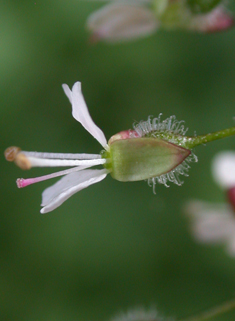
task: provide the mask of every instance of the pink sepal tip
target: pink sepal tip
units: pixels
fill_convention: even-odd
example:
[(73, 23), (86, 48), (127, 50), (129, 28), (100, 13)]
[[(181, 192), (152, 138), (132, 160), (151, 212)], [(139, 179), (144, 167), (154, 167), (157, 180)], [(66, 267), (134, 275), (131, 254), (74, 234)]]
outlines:
[(140, 137), (136, 131), (131, 129), (123, 131), (122, 131), (112, 136), (109, 140), (108, 144), (112, 144), (113, 142), (117, 140), (121, 140), (133, 138), (138, 138)]

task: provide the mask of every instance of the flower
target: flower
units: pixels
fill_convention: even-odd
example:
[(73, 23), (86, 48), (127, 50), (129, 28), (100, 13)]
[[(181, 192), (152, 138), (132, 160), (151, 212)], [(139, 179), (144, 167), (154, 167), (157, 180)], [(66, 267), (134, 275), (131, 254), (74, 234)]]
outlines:
[(202, 243), (215, 244), (224, 244), (226, 248), (226, 252), (231, 256), (235, 256), (235, 218), (234, 213), (231, 207), (227, 204), (211, 203), (197, 200), (193, 200), (188, 202), (185, 206), (185, 211), (189, 217), (191, 221), (191, 231), (196, 240)]
[[(184, 128), (184, 121), (178, 122), (174, 115), (161, 122), (161, 114), (156, 118), (149, 117), (147, 121), (142, 121), (138, 124), (134, 124), (134, 130), (123, 131), (113, 136), (107, 141), (102, 130), (94, 123), (90, 115), (81, 91), (81, 82), (76, 82), (70, 91), (68, 86), (64, 84), (62, 86), (72, 106), (72, 116), (103, 146), (103, 151), (99, 154), (76, 154), (48, 153), (21, 151), (18, 147), (10, 147), (6, 149), (5, 156), (8, 161), (14, 161), (16, 165), (23, 169), (29, 169), (32, 167), (52, 167), (71, 166), (72, 168), (36, 178), (18, 179), (17, 186), (21, 188), (37, 182), (64, 175), (64, 177), (43, 192), (42, 197), (42, 206), (41, 213), (46, 213), (51, 211), (59, 206), (72, 195), (81, 190), (104, 179), (109, 172), (114, 179), (121, 181), (129, 181), (148, 180), (149, 185), (155, 186), (156, 182), (167, 185), (168, 180), (180, 186), (183, 182), (179, 179), (179, 175), (188, 176), (189, 162), (198, 160), (189, 148), (184, 147), (185, 141), (184, 133), (188, 130)], [(87, 169), (98, 165), (102, 165), (104, 169)]]
[(225, 9), (220, 0), (216, 1), (185, 0), (134, 0), (118, 1), (104, 6), (90, 15), (87, 21), (87, 27), (91, 34), (91, 40), (94, 42), (101, 40), (108, 42), (115, 42), (126, 41), (150, 35), (160, 28), (171, 29), (183, 29), (202, 32), (214, 32), (224, 30), (230, 27), (234, 24), (234, 20), (230, 13)]
[(223, 151), (216, 154), (212, 162), (212, 172), (215, 182), (226, 192), (228, 203), (221, 204), (204, 202), (202, 201), (191, 201), (187, 203), (185, 210), (189, 215), (191, 219), (191, 229), (194, 236), (198, 241), (208, 243), (225, 243), (228, 254), (235, 257), (235, 178), (235, 152), (231, 151)]
[(132, 309), (131, 309), (126, 312), (123, 312), (118, 314), (112, 318), (111, 317), (111, 321), (165, 321), (163, 320), (173, 321), (173, 319), (166, 319), (159, 314), (157, 310), (152, 308), (150, 309), (145, 309), (141, 307), (138, 308)]
[(133, 39), (149, 35), (156, 31), (159, 25), (159, 23), (155, 17), (154, 12), (148, 8), (143, 5), (136, 4), (130, 3), (121, 2), (107, 5), (90, 15), (87, 21), (87, 26), (88, 30), (92, 33), (91, 40), (92, 42), (96, 42), (100, 40), (104, 40), (108, 42), (114, 42)]

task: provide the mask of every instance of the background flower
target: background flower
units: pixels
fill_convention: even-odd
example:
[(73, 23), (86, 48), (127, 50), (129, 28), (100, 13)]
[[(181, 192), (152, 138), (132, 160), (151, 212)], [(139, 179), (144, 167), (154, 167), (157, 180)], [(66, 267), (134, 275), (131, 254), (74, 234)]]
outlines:
[(198, 242), (212, 244), (221, 244), (225, 246), (227, 252), (230, 256), (235, 257), (235, 219), (233, 211), (231, 207), (227, 204), (212, 203), (194, 200), (187, 203), (185, 207), (185, 212), (189, 215), (190, 219), (191, 230), (193, 235)]
[(189, 215), (191, 231), (196, 240), (203, 243), (216, 244), (221, 244), (225, 245), (226, 251), (230, 256), (235, 256), (235, 216), (234, 212), (235, 206), (235, 198), (234, 194), (235, 186), (235, 151), (221, 151), (215, 155), (212, 161), (212, 174), (215, 181), (223, 190), (225, 197), (225, 203), (218, 203), (215, 199), (213, 203), (202, 201), (192, 200), (187, 202), (185, 206), (184, 211)]
[(147, 36), (155, 32), (159, 28), (170, 30), (174, 30), (178, 29), (202, 32), (213, 32), (225, 30), (234, 25), (234, 19), (231, 13), (225, 7), (220, 0), (211, 0), (207, 1), (195, 0), (176, 0), (172, 1), (162, 0), (132, 1), (124, 0), (122, 1), (113, 1), (94, 12), (88, 17), (87, 23), (87, 27), (92, 34), (91, 41), (96, 42), (100, 40), (111, 42), (127, 41), (142, 37)]

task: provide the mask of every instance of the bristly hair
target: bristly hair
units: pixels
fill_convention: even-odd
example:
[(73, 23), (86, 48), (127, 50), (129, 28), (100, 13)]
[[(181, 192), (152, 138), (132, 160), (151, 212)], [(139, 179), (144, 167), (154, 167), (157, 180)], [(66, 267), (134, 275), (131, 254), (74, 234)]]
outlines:
[[(149, 116), (147, 121), (141, 121), (137, 124), (133, 124), (134, 129), (138, 134), (141, 137), (147, 136), (160, 137), (162, 138), (162, 133), (168, 142), (169, 141), (173, 143), (176, 143), (176, 142), (172, 136), (173, 135), (181, 136), (185, 136), (186, 132), (187, 132), (188, 128), (185, 128), (184, 124), (184, 120), (180, 121), (177, 120), (175, 115), (169, 117), (162, 121), (161, 119), (162, 113), (160, 113), (158, 117), (152, 119), (152, 116)], [(179, 145), (179, 143), (177, 139), (177, 145)]]
[[(162, 139), (179, 146), (183, 147), (187, 139), (185, 135), (188, 129), (189, 128), (185, 128), (184, 121), (178, 121), (175, 115), (169, 117), (164, 120), (160, 120), (162, 115), (161, 112), (157, 118), (152, 118), (152, 116), (149, 116), (147, 121), (141, 121), (137, 124), (133, 124), (134, 129), (140, 137), (153, 137)], [(150, 178), (146, 181), (148, 181), (148, 185), (153, 187), (153, 191), (155, 194), (155, 187), (156, 183), (164, 184), (167, 187), (169, 187), (168, 182), (171, 182), (179, 186), (183, 185), (183, 181), (179, 179), (179, 175), (188, 176), (188, 171), (190, 167), (189, 163), (198, 161), (197, 157), (191, 150), (191, 154), (179, 165), (171, 171), (165, 174), (163, 174), (157, 177)]]

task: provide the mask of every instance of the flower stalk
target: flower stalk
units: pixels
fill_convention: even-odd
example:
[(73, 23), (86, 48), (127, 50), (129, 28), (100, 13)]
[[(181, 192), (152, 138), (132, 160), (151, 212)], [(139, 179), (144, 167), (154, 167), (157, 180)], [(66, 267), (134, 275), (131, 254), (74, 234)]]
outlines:
[(235, 135), (235, 127), (230, 127), (232, 128), (225, 129), (211, 133), (205, 134), (206, 135), (191, 136), (187, 136), (180, 134), (176, 134), (173, 132), (162, 132), (158, 130), (149, 133), (145, 135), (147, 136), (152, 137), (157, 137), (161, 139), (169, 141), (173, 143), (178, 144), (177, 145), (190, 150), (200, 145), (204, 144), (220, 139)]
[(197, 146), (208, 143), (209, 142), (224, 138), (235, 135), (235, 127), (231, 127), (231, 128), (226, 129), (214, 132), (215, 133), (209, 133), (205, 135), (201, 135), (194, 137), (187, 137), (187, 139), (181, 146), (185, 148), (190, 149), (194, 148)]

